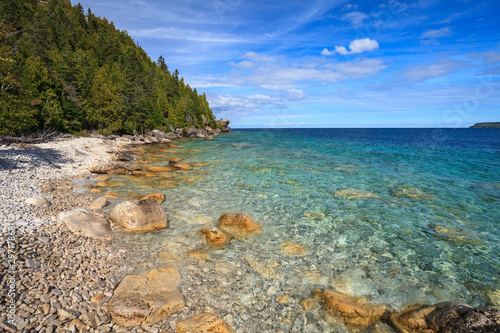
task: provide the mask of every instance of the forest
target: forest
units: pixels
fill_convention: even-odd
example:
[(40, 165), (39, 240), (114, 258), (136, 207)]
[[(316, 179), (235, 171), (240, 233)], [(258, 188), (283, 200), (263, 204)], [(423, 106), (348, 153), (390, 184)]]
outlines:
[(97, 130), (102, 134), (144, 132), (154, 129), (160, 129), (169, 132), (171, 127), (183, 128), (191, 126), (202, 128), (207, 124), (214, 128), (218, 127), (205, 95), (201, 95), (186, 83), (177, 70), (170, 71), (162, 56), (155, 63), (145, 52), (126, 32), (117, 30), (113, 23), (92, 13), (90, 9), (85, 13), (81, 4), (74, 5), (68, 0), (0, 0), (0, 135), (16, 135), (41, 130), (55, 130), (75, 134)]

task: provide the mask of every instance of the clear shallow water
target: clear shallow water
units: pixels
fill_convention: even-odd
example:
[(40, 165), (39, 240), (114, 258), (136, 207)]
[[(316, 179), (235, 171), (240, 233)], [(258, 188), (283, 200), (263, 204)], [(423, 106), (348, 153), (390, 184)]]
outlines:
[[(165, 180), (153, 177), (139, 182), (123, 176), (113, 178), (126, 184), (110, 190), (130, 196), (161, 191), (167, 197), (164, 206), (170, 221), (168, 229), (148, 234), (123, 236), (116, 245), (148, 250), (131, 262), (130, 271), (145, 270), (160, 265), (165, 258), (183, 273), (187, 249), (206, 249), (205, 244), (198, 231), (203, 227), (217, 226), (217, 219), (223, 212), (246, 212), (263, 225), (263, 233), (248, 240), (234, 240), (222, 250), (209, 252), (213, 262), (230, 262), (237, 266), (255, 269), (254, 279), (276, 285), (281, 292), (308, 298), (313, 288), (331, 288), (399, 308), (416, 303), (434, 303), (447, 300), (463, 301), (477, 307), (491, 303), (487, 295), (500, 288), (500, 129), (317, 129), (313, 130), (291, 129), (286, 130), (238, 130), (209, 142), (201, 140), (187, 140), (177, 143), (185, 148), (161, 150), (149, 147), (143, 158), (155, 165), (165, 165), (170, 157), (180, 157), (188, 161), (203, 161), (193, 171), (169, 173), (177, 188), (165, 188), (158, 183)], [(282, 252), (282, 243), (288, 240), (307, 246), (307, 255), (291, 256)], [(347, 188), (372, 192), (371, 198), (350, 200), (338, 194)], [(263, 285), (251, 280), (257, 291)]]

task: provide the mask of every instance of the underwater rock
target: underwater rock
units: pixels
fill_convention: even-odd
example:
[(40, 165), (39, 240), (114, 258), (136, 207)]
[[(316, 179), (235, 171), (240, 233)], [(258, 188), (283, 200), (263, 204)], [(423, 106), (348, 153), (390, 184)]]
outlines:
[(217, 228), (207, 229), (209, 228), (204, 228), (200, 230), (200, 232), (204, 237), (210, 247), (212, 247), (219, 248), (224, 246), (228, 243), (229, 239), (228, 238), (224, 232)]
[(138, 198), (139, 200), (152, 199), (156, 200), (158, 203), (162, 203), (164, 201), (165, 197), (163, 193), (150, 193), (152, 194), (147, 194), (143, 195)]
[(158, 184), (164, 187), (169, 188), (173, 188), (177, 187), (177, 183), (168, 181), (160, 181)]
[(168, 164), (176, 170), (189, 170), (192, 168), (185, 162), (178, 162), (170, 160)]
[(181, 281), (181, 276), (175, 268), (170, 267), (151, 270), (143, 275), (130, 275), (125, 277), (118, 286), (114, 292), (113, 296), (109, 302), (109, 311), (114, 321), (121, 326), (148, 326), (166, 318), (172, 313), (181, 309), (185, 304), (182, 296), (178, 289)]
[(148, 171), (153, 172), (163, 172), (172, 171), (172, 169), (168, 167), (154, 166), (147, 166), (144, 168)]
[(222, 229), (228, 232), (232, 235), (236, 237), (242, 237), (247, 236), (252, 233), (260, 233), (262, 228), (261, 224), (254, 221), (248, 214), (244, 213), (225, 213), (220, 216), (218, 220)]
[(63, 212), (59, 213), (58, 217), (72, 233), (79, 233), (92, 238), (109, 238), (112, 232), (109, 222), (104, 216), (82, 209), (79, 209), (71, 211)]
[(416, 188), (414, 188), (407, 186), (399, 186), (395, 188), (394, 188), (390, 191), (393, 196), (399, 197), (403, 197), (416, 200), (423, 200), (427, 199), (431, 197), (430, 195)]
[(212, 313), (201, 313), (186, 319), (179, 322), (177, 326), (177, 333), (230, 333), (234, 333), (233, 329), (224, 322), (221, 318), (216, 315)]
[(98, 183), (97, 181), (97, 186), (102, 187), (116, 187), (126, 185), (122, 182), (118, 181), (110, 181), (112, 182), (106, 181), (99, 181)]
[(484, 245), (485, 243), (477, 236), (473, 234), (468, 234), (466, 231), (456, 227), (451, 226), (447, 226), (439, 224), (431, 224), (428, 226), (436, 232), (435, 236), (445, 241), (453, 243), (467, 243), (473, 245)]
[(346, 189), (339, 191), (335, 192), (335, 196), (338, 197), (344, 197), (350, 200), (363, 199), (370, 199), (368, 198), (378, 199), (379, 197), (375, 194), (372, 193), (368, 191), (353, 189)]
[(305, 217), (321, 219), (325, 217), (326, 215), (323, 213), (321, 212), (307, 211), (303, 213), (304, 218)]
[(189, 249), (188, 252), (188, 256), (199, 260), (206, 260), (204, 261), (210, 260), (210, 253), (204, 250)]
[(392, 322), (401, 332), (408, 333), (412, 332), (425, 333), (463, 333), (476, 332), (487, 333), (500, 332), (500, 310), (493, 308), (471, 308), (467, 304), (459, 302), (444, 302), (429, 306), (417, 306), (408, 308), (397, 314), (393, 314), (390, 318)]
[(152, 199), (148, 199), (144, 200), (137, 200), (124, 202), (116, 206), (110, 214), (111, 221), (126, 231), (152, 231), (165, 228), (167, 227), (167, 217), (163, 209), (157, 201)]
[(363, 330), (373, 325), (381, 319), (382, 317), (387, 315), (389, 308), (383, 306), (371, 304), (365, 299), (351, 296), (329, 289), (321, 290), (317, 289), (313, 291), (314, 295), (321, 300), (324, 309), (332, 316), (340, 317), (343, 321), (345, 325), (354, 330)]
[(89, 208), (92, 210), (99, 210), (101, 209), (108, 204), (108, 199), (105, 197), (101, 197), (96, 199), (90, 203)]
[(307, 252), (307, 247), (304, 246), (293, 242), (288, 241), (283, 243), (282, 242), (283, 252), (289, 255), (295, 255), (302, 256), (306, 254)]
[(114, 192), (107, 192), (106, 194), (105, 192), (105, 197), (108, 198), (114, 198), (121, 197), (121, 194)]

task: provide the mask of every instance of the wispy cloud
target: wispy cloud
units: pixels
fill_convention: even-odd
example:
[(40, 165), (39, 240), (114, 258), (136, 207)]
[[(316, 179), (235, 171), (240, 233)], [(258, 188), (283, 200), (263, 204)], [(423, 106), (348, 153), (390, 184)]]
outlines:
[(341, 20), (350, 22), (353, 26), (358, 27), (360, 26), (365, 22), (363, 21), (369, 17), (367, 14), (357, 11), (352, 11), (341, 16)]
[(168, 39), (188, 41), (203, 42), (226, 43), (251, 43), (252, 39), (228, 34), (205, 32), (197, 30), (189, 30), (170, 27), (160, 27), (151, 29), (133, 30), (129, 31), (132, 36), (136, 37), (158, 39)]
[(428, 38), (433, 39), (431, 38), (447, 37), (451, 36), (453, 34), (452, 30), (448, 27), (444, 27), (439, 29), (433, 30), (428, 30), (424, 32), (421, 36), (421, 38), (428, 39)]
[(465, 63), (461, 61), (457, 61), (449, 59), (441, 59), (434, 64), (417, 66), (411, 68), (399, 74), (400, 77), (412, 82), (421, 82), (430, 79), (443, 76), (453, 72), (462, 67)]

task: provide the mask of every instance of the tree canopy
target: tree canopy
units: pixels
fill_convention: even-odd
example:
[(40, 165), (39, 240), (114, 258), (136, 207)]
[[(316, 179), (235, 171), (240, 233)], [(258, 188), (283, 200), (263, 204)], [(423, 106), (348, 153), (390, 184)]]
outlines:
[(205, 95), (200, 95), (180, 78), (177, 70), (170, 72), (162, 55), (156, 62), (152, 61), (143, 49), (124, 31), (117, 30), (112, 22), (94, 15), (90, 9), (85, 14), (81, 4), (74, 5), (68, 0), (51, 0), (47, 2), (34, 0), (1, 0), (0, 5), (0, 135), (9, 135), (39, 129), (53, 129), (73, 133), (83, 130), (97, 130), (104, 134), (143, 132), (157, 128), (169, 131), (171, 127), (203, 127), (207, 121), (211, 127), (217, 127)]

